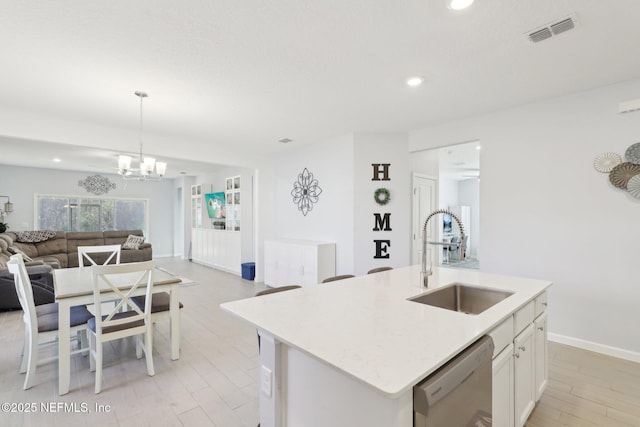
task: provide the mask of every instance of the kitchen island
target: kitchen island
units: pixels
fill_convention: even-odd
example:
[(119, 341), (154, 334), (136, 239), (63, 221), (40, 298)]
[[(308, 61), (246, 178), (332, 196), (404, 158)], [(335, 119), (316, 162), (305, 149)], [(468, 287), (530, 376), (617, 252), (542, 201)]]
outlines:
[[(436, 370), (479, 338), (501, 325), (510, 325), (512, 340), (515, 332), (512, 325), (519, 322), (513, 313), (531, 310), (532, 323), (534, 302), (552, 283), (548, 281), (520, 278), (458, 269), (436, 268), (429, 278), (429, 290), (420, 286), (419, 265), (375, 274), (222, 304), (222, 308), (255, 326), (261, 337), (260, 365), (260, 417), (262, 427), (278, 427), (353, 426), (408, 427), (413, 425), (412, 387)], [(514, 293), (476, 316), (421, 304), (406, 299), (455, 282)]]

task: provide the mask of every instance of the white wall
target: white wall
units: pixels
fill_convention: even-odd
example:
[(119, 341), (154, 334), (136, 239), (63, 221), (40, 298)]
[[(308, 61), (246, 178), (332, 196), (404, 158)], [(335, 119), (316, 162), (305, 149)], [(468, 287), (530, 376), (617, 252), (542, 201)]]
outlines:
[[(9, 231), (27, 230), (34, 229), (36, 225), (34, 219), (34, 194), (65, 195), (72, 195), (80, 197), (96, 197), (77, 185), (78, 181), (95, 174), (85, 172), (65, 171), (54, 169), (33, 168), (4, 165), (0, 165), (0, 194), (10, 196), (14, 207), (14, 212), (6, 216), (5, 220), (10, 226)], [(149, 217), (148, 232), (145, 240), (153, 244), (153, 256), (172, 256), (174, 252), (173, 243), (173, 227), (175, 190), (172, 180), (165, 180), (158, 182), (151, 182), (123, 181), (118, 174), (100, 174), (116, 183), (116, 189), (109, 192), (103, 197), (139, 198), (148, 200)]]
[(594, 156), (610, 151), (623, 155), (627, 147), (639, 141), (640, 111), (623, 115), (617, 113), (618, 102), (640, 97), (640, 79), (579, 93), (417, 131), (410, 132), (410, 151), (481, 139), (482, 184), (480, 190), (480, 233), (482, 237), (481, 270), (553, 280), (554, 285), (549, 292), (549, 329), (554, 334), (599, 345), (600, 349), (618, 353), (640, 360), (640, 334), (638, 330), (638, 303), (640, 299), (637, 264), (640, 233), (638, 222), (640, 202), (610, 185), (607, 175), (596, 172), (593, 167)]
[[(370, 269), (383, 266), (401, 267), (410, 265), (411, 206), (411, 175), (408, 149), (408, 135), (404, 133), (355, 133), (354, 138), (355, 145), (354, 168), (354, 190), (352, 203), (354, 207), (354, 234), (355, 262), (352, 274), (358, 275), (365, 274)], [(391, 231), (374, 231), (374, 213), (391, 213)], [(372, 181), (373, 175), (372, 163), (389, 163), (389, 181)], [(374, 259), (375, 251), (374, 240), (391, 240), (391, 245), (388, 250), (389, 259)], [(390, 192), (390, 202), (382, 207), (374, 201), (374, 193), (377, 188), (387, 188)]]
[[(301, 148), (296, 148), (293, 144), (289, 151), (279, 153), (259, 168), (258, 198), (259, 208), (259, 231), (257, 243), (260, 253), (258, 260), (262, 258), (262, 242), (274, 238), (289, 238), (332, 242), (336, 242), (336, 274), (352, 273), (354, 264), (353, 203), (354, 188), (353, 183), (353, 135), (345, 135), (340, 137)], [(293, 202), (291, 191), (298, 176), (304, 168), (308, 169), (318, 181), (319, 186), (322, 190), (318, 203), (313, 205), (313, 209), (304, 216)], [(262, 267), (258, 265), (258, 281), (262, 276)]]

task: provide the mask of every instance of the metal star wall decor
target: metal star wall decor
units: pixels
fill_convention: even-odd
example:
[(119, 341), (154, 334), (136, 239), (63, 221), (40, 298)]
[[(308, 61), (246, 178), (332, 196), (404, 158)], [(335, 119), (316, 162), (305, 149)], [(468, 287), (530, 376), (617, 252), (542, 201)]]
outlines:
[(116, 184), (112, 182), (107, 178), (100, 175), (96, 175), (92, 176), (88, 176), (86, 179), (78, 181), (78, 186), (84, 188), (88, 192), (95, 195), (100, 195), (105, 194), (112, 190), (116, 189)]
[(313, 204), (318, 202), (319, 196), (322, 192), (322, 190), (318, 184), (318, 180), (313, 178), (313, 174), (309, 172), (307, 168), (304, 168), (303, 172), (299, 174), (296, 182), (294, 182), (291, 194), (293, 197), (293, 201), (297, 206), (299, 211), (305, 216), (306, 216), (308, 212), (312, 210)]

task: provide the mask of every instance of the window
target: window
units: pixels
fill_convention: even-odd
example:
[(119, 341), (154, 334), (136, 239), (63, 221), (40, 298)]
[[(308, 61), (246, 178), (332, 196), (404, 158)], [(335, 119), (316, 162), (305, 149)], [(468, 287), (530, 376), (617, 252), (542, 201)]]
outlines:
[(37, 225), (39, 230), (70, 231), (96, 231), (141, 229), (147, 236), (147, 199), (139, 199), (90, 198), (74, 196), (62, 196), (36, 195), (36, 209), (38, 214)]

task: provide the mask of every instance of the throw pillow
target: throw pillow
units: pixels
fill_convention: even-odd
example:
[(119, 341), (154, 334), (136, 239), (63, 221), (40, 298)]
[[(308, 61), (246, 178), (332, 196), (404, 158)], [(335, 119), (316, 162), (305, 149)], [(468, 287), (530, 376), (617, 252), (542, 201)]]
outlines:
[(122, 246), (123, 251), (124, 250), (137, 250), (142, 243), (144, 243), (144, 237), (141, 236), (129, 235), (126, 241)]
[(11, 246), (9, 247), (8, 248), (8, 252), (12, 254), (12, 255), (21, 254), (24, 261), (25, 262), (31, 262), (34, 260), (31, 258), (25, 253), (21, 250), (15, 247)]
[(56, 237), (56, 232), (49, 230), (35, 230), (33, 231), (19, 231), (15, 233), (17, 242), (30, 243), (36, 243), (46, 241), (52, 239)]

